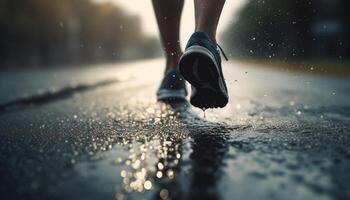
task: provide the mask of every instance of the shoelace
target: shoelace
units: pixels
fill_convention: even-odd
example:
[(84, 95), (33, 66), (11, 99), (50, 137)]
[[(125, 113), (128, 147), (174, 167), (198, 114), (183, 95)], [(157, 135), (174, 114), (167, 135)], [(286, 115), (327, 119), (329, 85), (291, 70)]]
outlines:
[(217, 46), (218, 46), (221, 53), (224, 57), (227, 62), (228, 60), (228, 59), (222, 48), (218, 43)]

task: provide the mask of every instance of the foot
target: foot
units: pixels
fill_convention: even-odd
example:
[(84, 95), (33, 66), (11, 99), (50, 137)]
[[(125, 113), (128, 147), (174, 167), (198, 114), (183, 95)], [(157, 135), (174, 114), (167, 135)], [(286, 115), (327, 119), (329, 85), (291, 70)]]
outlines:
[(186, 80), (190, 83), (192, 87), (190, 103), (194, 106), (202, 109), (222, 107), (226, 106), (228, 102), (228, 93), (222, 70), (220, 53), (216, 44), (213, 43), (209, 38), (207, 33), (201, 32), (195, 32), (191, 37), (186, 47), (186, 49), (182, 57), (180, 58), (179, 67), (180, 72)]
[(163, 79), (159, 88), (157, 92), (157, 100), (160, 101), (168, 101), (166, 102), (172, 101), (170, 102), (177, 101), (185, 101), (187, 95), (186, 84), (184, 79), (177, 69), (167, 69), (165, 73)]

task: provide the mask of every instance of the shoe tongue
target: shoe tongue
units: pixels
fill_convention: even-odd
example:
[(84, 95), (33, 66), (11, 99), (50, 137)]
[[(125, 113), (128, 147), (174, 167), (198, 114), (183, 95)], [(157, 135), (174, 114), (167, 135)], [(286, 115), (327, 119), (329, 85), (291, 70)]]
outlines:
[(196, 37), (209, 39), (209, 35), (205, 32), (194, 32), (192, 35), (192, 37)]

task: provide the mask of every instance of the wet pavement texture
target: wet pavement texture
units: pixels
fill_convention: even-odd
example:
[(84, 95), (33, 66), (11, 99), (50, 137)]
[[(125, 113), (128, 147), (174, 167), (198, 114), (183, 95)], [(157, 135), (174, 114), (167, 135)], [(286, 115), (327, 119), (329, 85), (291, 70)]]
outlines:
[(7, 71), (0, 73), (0, 172), (1, 176), (0, 189), (2, 199), (202, 199), (336, 199), (350, 199), (350, 80), (284, 71), (274, 71), (254, 65), (235, 62), (225, 63), (224, 67), (230, 95), (230, 103), (226, 108), (204, 111), (192, 107), (186, 103), (168, 104), (156, 102), (155, 93), (162, 74), (163, 60), (151, 60), (139, 62), (92, 66), (86, 68)]

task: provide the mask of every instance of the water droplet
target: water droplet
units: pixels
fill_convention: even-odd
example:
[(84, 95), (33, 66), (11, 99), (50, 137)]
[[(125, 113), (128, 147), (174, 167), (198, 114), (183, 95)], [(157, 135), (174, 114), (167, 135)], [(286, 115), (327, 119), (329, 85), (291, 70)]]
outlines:
[(120, 176), (124, 178), (127, 177), (127, 172), (124, 170), (122, 170), (120, 174)]
[(152, 187), (152, 185), (151, 181), (147, 180), (146, 182), (145, 180), (144, 187), (146, 190), (150, 190)]
[(140, 167), (141, 161), (140, 160), (136, 160), (132, 165), (132, 166), (134, 169), (138, 169)]
[(161, 189), (159, 194), (161, 198), (161, 199), (166, 200), (164, 199), (168, 199), (169, 195), (169, 191), (166, 189)]
[(163, 177), (163, 173), (161, 171), (157, 171), (156, 176), (158, 178), (162, 178)]
[(173, 170), (169, 169), (167, 172), (167, 176), (171, 179), (174, 178), (174, 174)]
[(202, 108), (203, 112), (203, 118), (206, 118), (206, 112), (205, 114), (206, 108)]
[(164, 169), (164, 165), (162, 163), (158, 163), (157, 166), (159, 170), (163, 170)]

